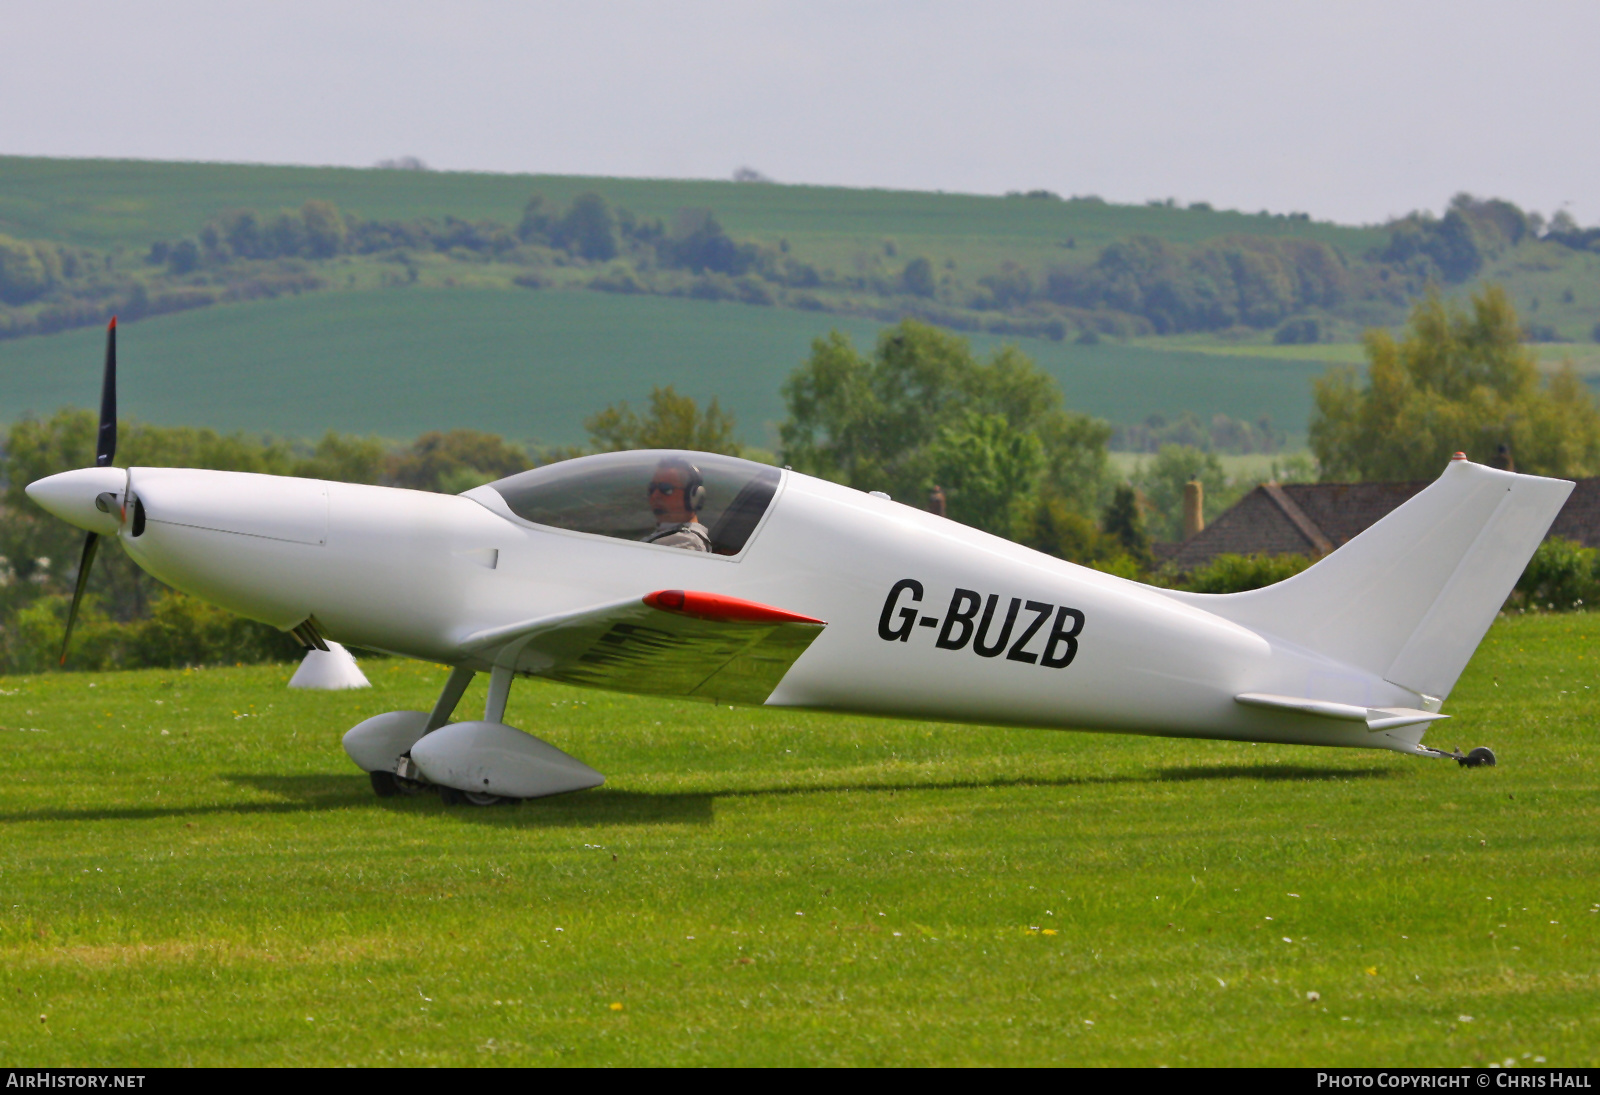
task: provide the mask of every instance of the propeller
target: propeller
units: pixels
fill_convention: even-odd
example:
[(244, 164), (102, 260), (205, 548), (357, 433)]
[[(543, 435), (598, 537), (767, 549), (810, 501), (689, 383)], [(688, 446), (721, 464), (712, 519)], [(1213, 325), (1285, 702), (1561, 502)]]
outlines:
[[(117, 440), (116, 374), (116, 319), (113, 315), (108, 326), (100, 414), (96, 443), (96, 467), (107, 467), (113, 464)], [(71, 635), (88, 580), (92, 564), (98, 548), (99, 534), (91, 531), (86, 534), (64, 634), (59, 663), (65, 665)]]

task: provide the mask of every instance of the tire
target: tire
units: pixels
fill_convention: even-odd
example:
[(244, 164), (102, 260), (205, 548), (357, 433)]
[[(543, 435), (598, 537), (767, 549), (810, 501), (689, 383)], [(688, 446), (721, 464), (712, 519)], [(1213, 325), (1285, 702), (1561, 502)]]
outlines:
[(461, 792), (467, 803), (477, 806), (489, 806), (499, 804), (508, 800), (499, 795), (475, 792)]
[(369, 775), (372, 788), (375, 794), (381, 798), (389, 798), (402, 793), (394, 773), (384, 771), (371, 771)]
[(1497, 759), (1493, 751), (1486, 747), (1476, 747), (1469, 752), (1460, 762), (1463, 767), (1497, 766)]

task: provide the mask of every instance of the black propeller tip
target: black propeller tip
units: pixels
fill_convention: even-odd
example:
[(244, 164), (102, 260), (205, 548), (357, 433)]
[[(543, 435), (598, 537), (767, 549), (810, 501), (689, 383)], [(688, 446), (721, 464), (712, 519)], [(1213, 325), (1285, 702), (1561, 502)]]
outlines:
[(99, 536), (96, 532), (88, 532), (84, 544), (72, 599), (69, 609), (64, 632), (59, 664), (65, 666), (72, 632), (85, 591), (98, 544)]
[(114, 459), (117, 442), (116, 361), (116, 317), (112, 316), (108, 325), (102, 391), (101, 410), (97, 437), (96, 466), (103, 467), (111, 466)]

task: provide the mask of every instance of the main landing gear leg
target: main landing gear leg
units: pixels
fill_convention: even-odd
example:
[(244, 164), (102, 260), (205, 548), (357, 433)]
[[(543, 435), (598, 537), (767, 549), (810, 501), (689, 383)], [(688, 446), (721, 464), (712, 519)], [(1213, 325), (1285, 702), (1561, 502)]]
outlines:
[(485, 707), (484, 720), (488, 722), (503, 723), (511, 685), (514, 678), (514, 671), (510, 668), (496, 665), (492, 668), (488, 695)]
[(424, 733), (431, 732), (446, 725), (476, 673), (473, 669), (463, 666), (458, 666), (453, 669), (430, 716)]

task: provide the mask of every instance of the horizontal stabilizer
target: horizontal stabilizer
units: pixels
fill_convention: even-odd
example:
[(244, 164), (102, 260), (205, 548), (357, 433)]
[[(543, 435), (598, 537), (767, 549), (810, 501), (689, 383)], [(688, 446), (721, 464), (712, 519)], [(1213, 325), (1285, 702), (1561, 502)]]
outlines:
[(1294, 712), (1328, 718), (1364, 723), (1369, 731), (1373, 732), (1435, 721), (1449, 716), (1413, 708), (1375, 708), (1297, 697), (1257, 693), (1246, 693), (1235, 696), (1236, 702), (1248, 706)]
[(690, 697), (728, 703), (762, 704), (826, 625), (823, 621), (759, 603), (712, 593), (669, 590), (559, 616), (540, 619), (467, 636), (461, 644), (464, 655), (487, 663), (564, 682), (648, 694)]

